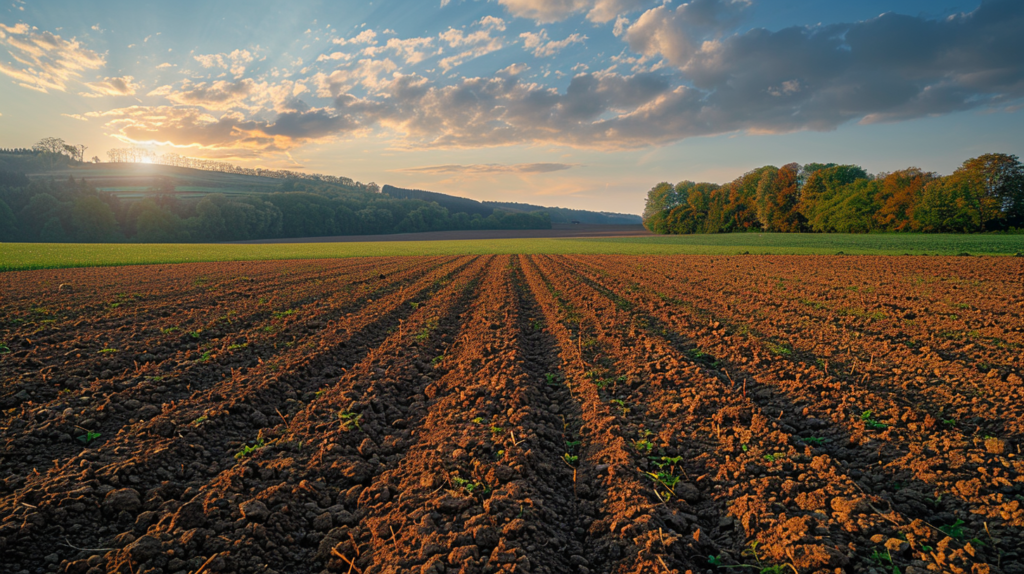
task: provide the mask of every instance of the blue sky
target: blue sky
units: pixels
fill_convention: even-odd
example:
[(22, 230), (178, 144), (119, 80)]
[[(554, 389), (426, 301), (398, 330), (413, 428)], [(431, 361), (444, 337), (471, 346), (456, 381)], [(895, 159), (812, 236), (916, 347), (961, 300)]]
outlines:
[(319, 172), (476, 198), (639, 213), (647, 190), (658, 182), (688, 179), (724, 182), (760, 165), (820, 161), (857, 163), (874, 173), (913, 166), (948, 174), (967, 158), (989, 152), (1024, 153), (1024, 4), (1018, 0), (948, 1), (695, 0), (687, 3), (653, 0), (466, 0), (342, 2), (190, 1), (169, 2), (11, 0), (0, 12), (0, 147), (27, 147), (46, 135), (89, 146), (87, 158), (129, 145), (246, 165)]

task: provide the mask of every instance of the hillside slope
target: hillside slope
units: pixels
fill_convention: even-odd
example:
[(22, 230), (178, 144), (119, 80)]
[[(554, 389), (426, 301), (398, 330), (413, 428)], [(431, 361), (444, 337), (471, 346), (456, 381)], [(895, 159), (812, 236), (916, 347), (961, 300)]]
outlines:
[(553, 224), (566, 223), (575, 223), (597, 225), (637, 225), (642, 223), (641, 217), (636, 215), (579, 210), (557, 207), (548, 207), (521, 203), (480, 201), (429, 191), (408, 189), (385, 185), (382, 189), (382, 193), (398, 198), (415, 199), (434, 202), (452, 212), (478, 213), (485, 218), (497, 210), (515, 213), (526, 213), (543, 212), (549, 215)]

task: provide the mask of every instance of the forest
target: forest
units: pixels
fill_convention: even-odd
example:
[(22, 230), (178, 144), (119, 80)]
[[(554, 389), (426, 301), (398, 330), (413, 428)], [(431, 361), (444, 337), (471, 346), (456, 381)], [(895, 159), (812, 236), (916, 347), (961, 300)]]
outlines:
[(993, 153), (966, 160), (952, 175), (942, 176), (913, 167), (889, 173), (869, 174), (860, 166), (829, 163), (789, 164), (779, 167), (769, 165), (755, 169), (724, 185), (683, 181), (677, 184), (659, 183), (648, 192), (643, 218), (644, 227), (653, 232), (663, 234), (725, 233), (746, 231), (839, 233), (906, 232), (963, 233), (1020, 231), (1024, 228), (1024, 167), (1015, 155)]
[(166, 243), (238, 241), (260, 239), (396, 233), (472, 229), (546, 229), (551, 227), (550, 218), (546, 213), (513, 213), (497, 210), (488, 217), (451, 212), (435, 203), (409, 199), (397, 199), (375, 192), (308, 180), (284, 180), (275, 192), (254, 194), (211, 194), (195, 199), (181, 198), (155, 187), (144, 199), (121, 199), (111, 193), (98, 191), (83, 180), (30, 179), (22, 174), (0, 170), (0, 242), (125, 242)]

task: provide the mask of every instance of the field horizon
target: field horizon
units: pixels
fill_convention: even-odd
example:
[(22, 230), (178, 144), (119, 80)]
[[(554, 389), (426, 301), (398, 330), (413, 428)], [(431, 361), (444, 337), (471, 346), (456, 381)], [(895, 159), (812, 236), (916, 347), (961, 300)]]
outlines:
[(692, 254), (715, 255), (819, 255), (1020, 256), (1024, 251), (1024, 234), (825, 234), (735, 233), (711, 235), (616, 237), (518, 237), (456, 240), (323, 242), (316, 238), (307, 243), (291, 241), (284, 243), (154, 244), (84, 244), (0, 243), (0, 271), (60, 268), (255, 260), (322, 259), (356, 257), (511, 254), (603, 254), (650, 255)]

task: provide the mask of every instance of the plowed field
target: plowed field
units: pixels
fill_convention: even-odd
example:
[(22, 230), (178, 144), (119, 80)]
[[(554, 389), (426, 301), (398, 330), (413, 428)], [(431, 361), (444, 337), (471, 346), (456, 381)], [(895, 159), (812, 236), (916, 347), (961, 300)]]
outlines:
[(1024, 263), (1019, 259), (911, 257), (708, 256), (486, 256), (244, 262), (11, 272), (0, 274), (0, 573), (150, 574), (247, 573), (735, 572), (1024, 573)]

